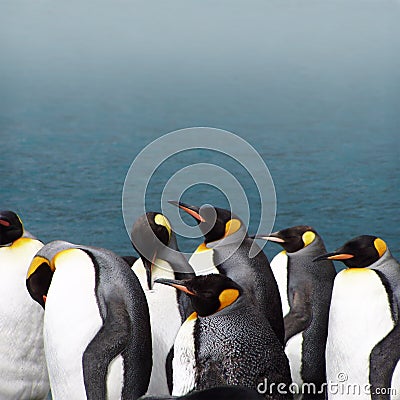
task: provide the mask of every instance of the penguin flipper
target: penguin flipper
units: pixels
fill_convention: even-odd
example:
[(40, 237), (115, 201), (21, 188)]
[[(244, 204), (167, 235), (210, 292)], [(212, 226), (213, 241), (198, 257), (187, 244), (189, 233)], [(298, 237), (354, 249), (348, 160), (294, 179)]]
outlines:
[(289, 313), (284, 317), (285, 335), (285, 345), (289, 339), (295, 335), (305, 330), (309, 325), (311, 321), (312, 317), (312, 307), (308, 297), (306, 293), (302, 292), (294, 292), (293, 299)]
[(382, 388), (391, 388), (392, 376), (397, 364), (400, 360), (400, 349), (399, 345), (400, 341), (400, 323), (398, 323), (389, 334), (376, 345), (373, 349), (370, 356), (370, 370), (371, 398), (373, 400), (390, 400), (390, 391), (388, 390), (386, 395), (375, 393), (382, 393)]
[(129, 340), (130, 322), (129, 316), (124, 304), (120, 302), (109, 302), (107, 305), (107, 314), (102, 327), (87, 347), (83, 355), (83, 370), (85, 387), (87, 396), (87, 400), (97, 400), (106, 399), (107, 387), (107, 374), (109, 365), (113, 359), (125, 349)]

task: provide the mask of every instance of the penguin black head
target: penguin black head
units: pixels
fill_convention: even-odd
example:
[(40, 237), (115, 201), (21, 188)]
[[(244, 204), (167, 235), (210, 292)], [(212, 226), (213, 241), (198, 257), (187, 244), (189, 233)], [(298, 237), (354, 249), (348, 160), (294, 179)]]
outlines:
[(170, 245), (173, 233), (169, 221), (163, 214), (154, 212), (148, 212), (141, 216), (134, 224), (131, 233), (131, 241), (133, 246), (140, 256), (146, 270), (148, 285), (150, 290), (152, 285), (151, 280), (151, 272), (152, 266), (160, 253), (162, 253), (164, 249)]
[(12, 243), (23, 235), (23, 226), (21, 221), (17, 214), (11, 211), (8, 210), (4, 211), (0, 211), (0, 246), (7, 245)]
[(316, 231), (312, 227), (308, 226), (301, 225), (292, 227), (286, 229), (271, 233), (270, 235), (259, 235), (253, 236), (254, 238), (267, 240), (273, 242), (279, 243), (287, 252), (292, 253), (296, 252), (302, 249), (312, 243), (317, 235)]
[(28, 270), (27, 274), (26, 283), (27, 289), (31, 297), (36, 301), (44, 308), (48, 292), (55, 269), (51, 262), (44, 257), (36, 255), (33, 259)]
[(190, 297), (193, 308), (197, 313), (198, 315), (203, 317), (211, 315), (227, 307), (236, 301), (242, 293), (242, 288), (227, 276), (216, 274), (211, 274), (209, 275), (197, 276), (191, 279), (182, 280), (158, 279), (154, 282), (172, 286), (184, 292)]
[(381, 239), (375, 236), (367, 235), (364, 235), (354, 238), (347, 242), (341, 247), (334, 252), (321, 255), (312, 261), (318, 261), (327, 259), (332, 260), (341, 260), (348, 268), (364, 268), (369, 266), (379, 260), (385, 253), (387, 249), (386, 243)]
[(206, 244), (220, 240), (232, 235), (240, 230), (243, 232), (242, 239), (247, 235), (246, 230), (241, 220), (234, 214), (230, 211), (225, 209), (214, 207), (210, 205), (206, 205), (202, 207), (188, 205), (184, 203), (175, 201), (169, 201), (169, 203), (178, 207), (193, 217), (197, 222), (205, 238), (204, 243)]

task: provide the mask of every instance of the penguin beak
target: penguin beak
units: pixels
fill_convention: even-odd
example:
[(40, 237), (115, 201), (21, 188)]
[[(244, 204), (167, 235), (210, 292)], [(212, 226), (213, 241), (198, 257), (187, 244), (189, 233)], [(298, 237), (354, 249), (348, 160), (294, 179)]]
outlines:
[(0, 225), (7, 227), (11, 226), (10, 225), (10, 222), (6, 220), (2, 219), (0, 219)]
[(187, 204), (181, 202), (175, 201), (168, 201), (169, 203), (178, 207), (193, 217), (199, 222), (206, 222), (204, 218), (199, 214), (200, 210), (200, 208), (196, 206), (187, 205)]
[(189, 295), (195, 296), (196, 294), (192, 292), (185, 286), (185, 282), (180, 280), (176, 280), (160, 278), (156, 280), (155, 279), (155, 283), (160, 283), (166, 285), (171, 286), (188, 294)]
[(269, 235), (263, 234), (252, 235), (251, 238), (256, 239), (260, 239), (278, 243), (285, 243), (285, 240), (283, 239), (279, 236), (279, 232), (274, 232)]
[(327, 253), (319, 256), (313, 259), (313, 263), (314, 262), (325, 260), (343, 260), (350, 259), (354, 257), (354, 255), (346, 253), (334, 252), (330, 253)]

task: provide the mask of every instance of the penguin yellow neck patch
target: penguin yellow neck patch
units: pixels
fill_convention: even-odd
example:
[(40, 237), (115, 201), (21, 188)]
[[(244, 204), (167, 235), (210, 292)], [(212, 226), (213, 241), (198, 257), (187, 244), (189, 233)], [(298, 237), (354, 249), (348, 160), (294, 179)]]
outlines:
[(387, 246), (385, 242), (381, 239), (380, 238), (376, 238), (374, 241), (374, 245), (379, 255), (379, 257), (383, 257), (381, 256), (386, 252), (387, 248)]
[(302, 236), (303, 244), (304, 242), (304, 247), (308, 246), (310, 244), (314, 241), (315, 237), (316, 236), (314, 232), (310, 231), (306, 231)]
[(79, 249), (73, 248), (69, 249), (63, 250), (56, 254), (51, 261), (50, 265), (52, 269), (52, 271), (56, 271), (57, 264), (66, 262), (75, 263), (80, 263), (84, 260), (87, 260), (89, 257), (85, 252)]
[(35, 239), (23, 237), (20, 237), (20, 238), (14, 241), (10, 247), (14, 249), (17, 248), (21, 247), (29, 243)]
[(154, 222), (158, 225), (165, 227), (167, 230), (170, 238), (172, 231), (171, 226), (168, 220), (165, 216), (161, 214), (157, 214), (154, 219)]
[(187, 321), (191, 321), (197, 319), (198, 315), (197, 312), (193, 312), (186, 320)]
[(44, 264), (48, 265), (52, 272), (54, 272), (54, 266), (51, 266), (50, 262), (45, 258), (40, 256), (35, 256), (32, 261), (28, 270), (27, 275), (27, 279), (38, 269), (40, 265)]
[(232, 219), (228, 221), (225, 226), (225, 233), (224, 237), (231, 235), (239, 230), (241, 226), (241, 222), (237, 219)]
[(371, 270), (367, 268), (363, 268), (351, 267), (352, 268), (348, 268), (344, 270), (343, 269), (343, 273), (349, 274), (353, 274), (353, 275), (357, 273), (370, 273)]
[(203, 242), (202, 244), (198, 246), (195, 252), (196, 253), (207, 251), (210, 251), (211, 249), (207, 247), (205, 243)]
[(236, 301), (239, 296), (239, 291), (236, 289), (224, 289), (219, 296), (220, 307), (219, 307), (217, 311), (219, 311), (230, 305)]

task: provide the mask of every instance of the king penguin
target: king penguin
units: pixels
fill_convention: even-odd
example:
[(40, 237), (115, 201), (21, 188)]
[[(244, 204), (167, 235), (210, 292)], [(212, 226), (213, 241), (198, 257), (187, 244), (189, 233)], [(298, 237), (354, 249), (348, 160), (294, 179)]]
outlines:
[[(332, 261), (328, 260), (318, 263), (312, 260), (317, 256), (327, 251), (322, 239), (311, 226), (295, 226), (267, 235), (257, 235), (256, 237), (280, 244), (285, 249), (271, 261), (271, 267), (279, 286), (284, 316), (286, 352), (290, 363), (293, 380), (300, 387), (304, 387), (303, 400), (319, 399), (324, 400), (326, 392), (325, 352), (328, 329), (329, 308), (336, 271)], [(309, 385), (303, 385), (303, 383), (312, 383), (316, 391), (308, 392)]]
[[(363, 389), (357, 399), (400, 399), (399, 333), (398, 322), (399, 318), (400, 270), (399, 264), (391, 255), (386, 243), (379, 237), (368, 235), (362, 235), (349, 241), (334, 252), (321, 255), (314, 260), (341, 260), (348, 268), (338, 273), (334, 283), (330, 312), (326, 356), (328, 381), (345, 383), (347, 386), (357, 384)], [(338, 393), (330, 393), (328, 399), (347, 399), (349, 394), (339, 390)], [(391, 388), (398, 392), (391, 394), (383, 394), (382, 390)]]
[[(188, 280), (179, 280), (159, 279), (155, 282), (172, 286), (188, 295), (195, 311), (184, 323), (179, 331), (174, 344), (173, 373), (173, 395), (182, 396), (193, 390), (203, 390), (223, 385), (234, 385), (247, 387), (262, 392), (265, 399), (284, 400), (291, 399), (290, 390), (291, 380), (288, 360), (280, 343), (266, 318), (260, 318), (259, 308), (251, 300), (248, 293), (228, 277), (221, 274), (212, 274), (194, 277)], [(281, 391), (276, 390), (279, 382)]]
[(35, 254), (43, 247), (43, 243), (33, 237), (24, 229), (23, 224), (18, 215), (11, 211), (0, 211), (0, 270), (1, 274), (0, 285), (0, 331), (0, 399), (15, 400), (45, 399), (50, 389), (43, 344), (43, 310), (37, 303), (33, 301), (26, 289), (25, 282), (26, 273)]
[(147, 393), (153, 395), (160, 395), (169, 393), (168, 381), (172, 378), (166, 372), (168, 354), (171, 350), (177, 333), (184, 320), (193, 312), (189, 299), (182, 292), (170, 287), (162, 285), (154, 285), (154, 281), (159, 278), (180, 279), (194, 277), (194, 272), (183, 254), (179, 252), (175, 235), (168, 220), (162, 213), (148, 212), (134, 223), (131, 234), (131, 241), (140, 257), (134, 264), (132, 268), (139, 279), (147, 299), (150, 314), (153, 350), (153, 367), (149, 387)]
[[(284, 329), (281, 300), (278, 287), (266, 255), (247, 234), (247, 230), (240, 218), (228, 210), (211, 206), (197, 207), (174, 201), (169, 201), (192, 216), (197, 222), (204, 236), (204, 241), (197, 249), (189, 261), (197, 275), (213, 273), (220, 273), (229, 277), (241, 286), (250, 295), (250, 299), (260, 307), (260, 311), (268, 320), (279, 341), (284, 344)], [(251, 258), (251, 252), (256, 247), (257, 253)]]
[(32, 297), (45, 308), (44, 325), (44, 344), (53, 398), (57, 400), (111, 400), (115, 399), (134, 400), (146, 393), (152, 367), (150, 321), (145, 295), (138, 280), (127, 263), (115, 254), (105, 249), (76, 245), (62, 241), (54, 241), (44, 246), (33, 259), (27, 274), (27, 288)]

